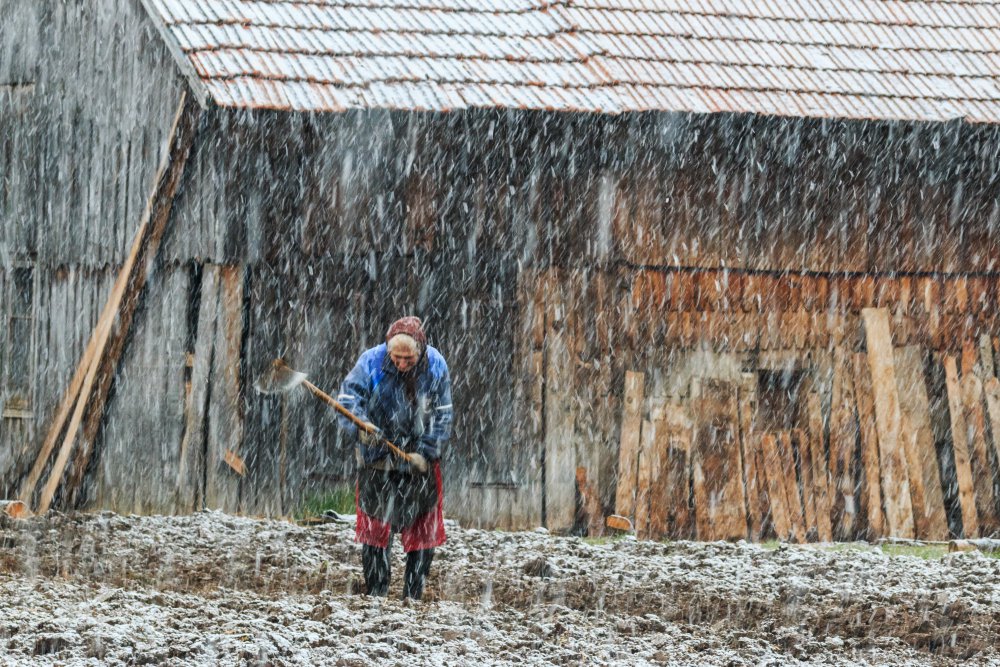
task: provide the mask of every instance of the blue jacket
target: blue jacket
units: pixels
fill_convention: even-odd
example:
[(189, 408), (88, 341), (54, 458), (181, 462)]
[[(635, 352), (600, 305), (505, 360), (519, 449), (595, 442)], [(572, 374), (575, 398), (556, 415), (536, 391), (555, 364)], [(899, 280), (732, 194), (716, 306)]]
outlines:
[[(338, 401), (361, 420), (371, 422), (381, 429), (384, 436), (405, 451), (420, 453), (428, 462), (440, 459), (442, 449), (450, 437), (453, 414), (449, 372), (445, 359), (435, 348), (427, 346), (427, 365), (418, 380), (415, 403), (407, 400), (401, 376), (387, 353), (387, 347), (385, 343), (364, 352), (341, 385)], [(371, 464), (390, 454), (385, 447), (364, 447), (359, 444), (364, 461)], [(350, 438), (357, 438), (358, 427), (346, 417), (340, 416), (340, 422)]]

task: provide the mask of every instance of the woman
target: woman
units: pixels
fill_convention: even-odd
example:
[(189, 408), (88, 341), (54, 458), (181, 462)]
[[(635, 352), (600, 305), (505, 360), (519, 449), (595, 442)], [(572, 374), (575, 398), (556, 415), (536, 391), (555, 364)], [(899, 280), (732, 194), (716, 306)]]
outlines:
[[(362, 544), (362, 563), (368, 595), (387, 596), (390, 578), (390, 548), (393, 535), (400, 532), (406, 558), (403, 597), (420, 600), (435, 548), (445, 542), (440, 454), (450, 435), (452, 419), (452, 405), (449, 373), (445, 359), (435, 348), (428, 346), (420, 318), (410, 316), (399, 319), (390, 326), (384, 343), (365, 351), (342, 384), (338, 400), (369, 427), (368, 431), (360, 429), (348, 419), (341, 417), (341, 425), (357, 440), (358, 468), (356, 491), (357, 514), (356, 540)], [(408, 454), (407, 461), (391, 452), (384, 441), (388, 440)]]

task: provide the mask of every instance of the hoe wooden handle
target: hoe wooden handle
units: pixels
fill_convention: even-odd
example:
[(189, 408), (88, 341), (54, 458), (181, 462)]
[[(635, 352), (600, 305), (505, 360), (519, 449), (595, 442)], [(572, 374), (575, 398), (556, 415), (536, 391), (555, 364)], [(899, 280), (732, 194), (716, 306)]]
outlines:
[[(303, 380), (303, 385), (318, 397), (350, 420), (361, 429), (367, 432), (371, 432), (369, 425), (361, 420), (341, 404), (307, 380)], [(383, 438), (383, 443), (397, 456), (408, 462), (410, 461), (410, 456), (387, 439)]]

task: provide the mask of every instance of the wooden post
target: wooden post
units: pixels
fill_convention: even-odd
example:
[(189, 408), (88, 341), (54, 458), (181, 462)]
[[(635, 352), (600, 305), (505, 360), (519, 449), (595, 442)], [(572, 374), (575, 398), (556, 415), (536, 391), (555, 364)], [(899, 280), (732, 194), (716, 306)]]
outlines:
[(904, 426), (904, 445), (910, 477), (916, 535), (918, 539), (931, 540), (942, 540), (948, 537), (947, 519), (945, 515), (938, 460), (930, 418), (930, 406), (926, 385), (922, 352), (916, 345), (894, 350), (897, 383)]
[(901, 417), (895, 371), (888, 311), (883, 308), (865, 308), (862, 312), (868, 352), (867, 358), (870, 369), (879, 447), (882, 488), (888, 534), (893, 537), (914, 538), (913, 512), (906, 459), (900, 440)]
[(958, 488), (958, 494), (963, 524), (963, 537), (976, 537), (979, 532), (975, 495), (961, 390), (959, 384), (956, 360), (953, 355), (945, 355), (943, 362), (944, 366), (952, 435), (952, 445)]

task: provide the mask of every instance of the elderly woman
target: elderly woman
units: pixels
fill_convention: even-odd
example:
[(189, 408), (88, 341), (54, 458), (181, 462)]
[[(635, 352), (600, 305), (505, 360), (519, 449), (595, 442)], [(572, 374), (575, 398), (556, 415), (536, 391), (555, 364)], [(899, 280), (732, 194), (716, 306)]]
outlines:
[[(443, 494), (440, 461), (441, 452), (450, 435), (452, 419), (452, 403), (448, 367), (442, 355), (427, 343), (420, 318), (404, 317), (391, 325), (386, 335), (386, 342), (364, 352), (342, 384), (338, 400), (370, 428), (367, 432), (341, 416), (341, 425), (357, 442), (358, 471), (356, 489), (357, 516), (355, 540), (362, 544), (362, 563), (368, 595), (387, 596), (390, 579), (390, 548), (393, 535), (399, 531), (406, 556), (403, 597), (420, 600), (435, 548), (444, 543)], [(406, 460), (391, 451), (385, 444), (386, 439), (408, 454)]]

